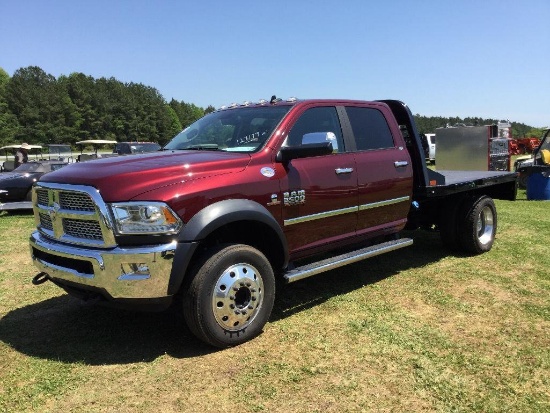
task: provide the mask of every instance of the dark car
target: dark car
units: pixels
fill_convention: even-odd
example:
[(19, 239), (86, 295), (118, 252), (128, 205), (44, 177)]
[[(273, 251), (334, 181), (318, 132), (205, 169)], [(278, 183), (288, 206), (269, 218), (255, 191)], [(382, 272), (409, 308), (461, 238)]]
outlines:
[(157, 151), (161, 149), (161, 147), (158, 143), (150, 142), (118, 142), (115, 147), (113, 153), (116, 153), (120, 155), (131, 154), (137, 154)]
[(56, 161), (31, 161), (23, 164), (11, 172), (7, 172), (0, 174), (0, 210), (19, 209), (32, 209), (31, 201), (32, 185), (43, 175), (49, 172), (59, 169), (67, 164), (66, 162)]

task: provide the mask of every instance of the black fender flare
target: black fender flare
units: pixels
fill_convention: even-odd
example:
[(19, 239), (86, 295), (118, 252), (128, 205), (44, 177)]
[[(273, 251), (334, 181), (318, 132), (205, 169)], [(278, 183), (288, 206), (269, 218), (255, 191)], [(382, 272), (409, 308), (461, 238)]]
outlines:
[(288, 249), (286, 238), (280, 225), (269, 211), (263, 206), (253, 201), (246, 199), (230, 199), (217, 202), (207, 206), (192, 217), (185, 225), (178, 237), (178, 242), (172, 266), (168, 291), (170, 295), (177, 293), (182, 283), (194, 253), (200, 242), (217, 229), (233, 222), (244, 221), (255, 221), (266, 225), (272, 229), (279, 239), (284, 254), (283, 261), (285, 267), (288, 262)]

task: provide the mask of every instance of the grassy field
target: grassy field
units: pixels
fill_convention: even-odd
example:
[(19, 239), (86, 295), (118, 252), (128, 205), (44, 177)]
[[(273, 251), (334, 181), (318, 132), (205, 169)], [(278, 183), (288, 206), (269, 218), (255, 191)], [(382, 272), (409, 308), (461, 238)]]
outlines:
[(135, 313), (89, 306), (69, 297), (51, 283), (33, 287), (30, 279), (37, 273), (29, 257), (27, 239), (33, 227), (32, 215), (0, 213), (0, 412), (309, 412), (410, 411), (452, 412), (550, 412), (550, 202), (527, 202), (524, 197), (516, 202), (497, 201), (499, 224), (497, 239), (491, 253), (475, 257), (453, 256), (442, 248), (437, 233), (414, 232), (415, 246), (283, 287), (278, 291), (273, 314), (262, 335), (240, 347), (220, 351), (208, 348), (191, 336), (177, 310), (161, 313)]

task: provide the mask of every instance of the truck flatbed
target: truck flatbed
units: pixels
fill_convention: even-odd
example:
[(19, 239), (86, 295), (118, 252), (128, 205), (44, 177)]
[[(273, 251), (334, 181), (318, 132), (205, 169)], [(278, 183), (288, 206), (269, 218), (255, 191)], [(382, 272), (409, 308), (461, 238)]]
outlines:
[(425, 187), (425, 191), (420, 190), (416, 195), (421, 198), (424, 197), (432, 197), (447, 196), (456, 193), (489, 187), (494, 188), (495, 194), (494, 198), (500, 199), (515, 200), (516, 194), (517, 178), (518, 174), (514, 172), (498, 171), (444, 171), (436, 171), (428, 170), (428, 174), (429, 184)]

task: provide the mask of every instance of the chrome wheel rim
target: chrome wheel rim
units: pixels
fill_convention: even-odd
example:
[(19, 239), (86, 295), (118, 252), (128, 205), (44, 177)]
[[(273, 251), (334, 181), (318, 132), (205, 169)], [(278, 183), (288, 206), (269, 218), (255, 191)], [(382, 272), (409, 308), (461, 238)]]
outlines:
[(217, 323), (223, 328), (228, 331), (238, 331), (243, 329), (250, 325), (258, 314), (262, 304), (263, 290), (263, 282), (260, 274), (256, 268), (249, 264), (240, 263), (230, 266), (224, 271), (217, 281), (212, 296), (212, 309)]
[(479, 242), (483, 245), (485, 245), (491, 242), (493, 237), (494, 225), (494, 217), (492, 209), (488, 206), (485, 206), (481, 211), (478, 217), (477, 224), (477, 234)]

